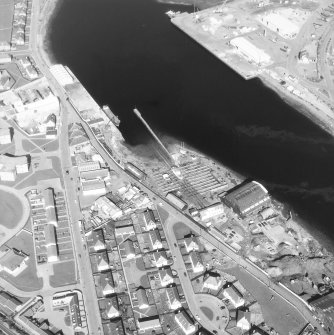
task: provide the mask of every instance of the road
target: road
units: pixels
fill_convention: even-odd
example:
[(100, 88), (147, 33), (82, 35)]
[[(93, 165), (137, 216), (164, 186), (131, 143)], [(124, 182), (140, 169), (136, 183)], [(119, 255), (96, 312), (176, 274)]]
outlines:
[[(170, 216), (167, 220), (164, 226), (165, 235), (170, 249), (174, 257), (174, 261), (173, 268), (178, 272), (181, 285), (190, 310), (194, 316), (199, 315), (199, 322), (203, 327), (211, 332), (215, 330), (219, 334), (227, 335), (228, 334), (225, 330), (226, 324), (222, 327), (217, 324), (222, 322), (221, 318), (219, 323), (218, 320), (211, 320), (204, 314), (200, 308), (200, 305), (198, 297), (194, 292), (191, 281), (187, 273), (186, 267), (176, 238), (173, 229), (174, 225), (179, 222), (177, 218), (173, 218), (173, 221)], [(218, 306), (212, 306), (214, 310), (218, 308)]]
[[(59, 134), (59, 146), (61, 163), (65, 189), (65, 193), (70, 220), (70, 224), (74, 246), (74, 253), (76, 257), (76, 264), (80, 280), (80, 288), (83, 294), (85, 304), (85, 308), (89, 333), (93, 335), (97, 335), (101, 333), (102, 326), (95, 288), (94, 279), (92, 274), (90, 261), (88, 253), (84, 248), (79, 227), (77, 223), (82, 216), (78, 205), (77, 188), (75, 181), (76, 179), (71, 180), (72, 176), (72, 168), (68, 140), (68, 117), (69, 113), (73, 113), (71, 106), (67, 101), (63, 89), (54, 78), (50, 71), (47, 63), (40, 50), (40, 45), (42, 46), (41, 36), (39, 29), (40, 18), (46, 14), (39, 11), (40, 5), (40, 0), (33, 0), (30, 41), (32, 54), (37, 66), (47, 79), (57, 95), (60, 99), (62, 108), (61, 113), (61, 126)], [(67, 170), (71, 171), (71, 174), (68, 175), (63, 172)], [(43, 10), (49, 6), (44, 5)]]

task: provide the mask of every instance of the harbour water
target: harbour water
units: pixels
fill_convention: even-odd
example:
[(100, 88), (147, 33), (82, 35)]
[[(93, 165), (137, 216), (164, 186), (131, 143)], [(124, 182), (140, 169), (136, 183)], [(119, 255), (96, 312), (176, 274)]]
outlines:
[(267, 88), (258, 79), (245, 81), (171, 24), (165, 12), (170, 9), (191, 12), (191, 7), (161, 4), (152, 0), (67, 0), (62, 2), (50, 25), (48, 37), (48, 45), (55, 61), (68, 65), (99, 104), (108, 104), (121, 121), (120, 129), (131, 146), (146, 145), (152, 139), (131, 109), (136, 106), (143, 116), (158, 133), (182, 141), (245, 176), (261, 181), (275, 197), (291, 206), (304, 221), (304, 225), (331, 250), (334, 238), (334, 140), (314, 124), (281, 100), (276, 94)]

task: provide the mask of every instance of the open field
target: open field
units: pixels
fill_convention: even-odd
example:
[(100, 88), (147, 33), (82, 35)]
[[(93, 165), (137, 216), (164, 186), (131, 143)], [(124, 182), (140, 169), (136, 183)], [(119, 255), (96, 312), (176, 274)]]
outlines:
[(0, 214), (1, 212), (0, 225), (6, 226), (4, 227), (9, 228), (15, 228), (18, 223), (19, 222), (23, 212), (23, 208), (21, 202), (14, 194), (6, 192), (2, 190), (0, 190)]
[(12, 0), (0, 0), (0, 41), (10, 42), (11, 38), (12, 26), (13, 17), (14, 9), (14, 1)]
[(64, 286), (70, 284), (76, 283), (76, 280), (75, 265), (74, 261), (68, 261), (59, 263), (53, 265), (53, 269), (54, 275), (49, 277), (50, 285), (53, 287), (59, 287)]
[(7, 244), (9, 247), (18, 249), (29, 255), (29, 259), (27, 262), (27, 268), (20, 274), (16, 277), (11, 276), (5, 272), (0, 273), (2, 278), (9, 282), (20, 290), (29, 292), (39, 290), (43, 287), (43, 281), (41, 278), (37, 277), (37, 273), (35, 257), (33, 241), (32, 235), (25, 231), (21, 231), (18, 235), (11, 239)]
[(225, 272), (227, 272), (237, 277), (240, 282), (248, 292), (251, 292), (252, 296), (257, 300), (261, 307), (264, 319), (269, 326), (274, 328), (279, 334), (299, 334), (300, 332), (306, 324), (306, 322), (298, 311), (278, 295), (273, 295), (270, 289), (248, 273), (241, 269), (236, 267)]

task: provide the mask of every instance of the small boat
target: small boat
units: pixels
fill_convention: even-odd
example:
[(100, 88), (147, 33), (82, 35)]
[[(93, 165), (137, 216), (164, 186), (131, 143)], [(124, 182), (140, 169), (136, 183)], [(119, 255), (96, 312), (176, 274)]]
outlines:
[(173, 18), (182, 13), (179, 11), (175, 12), (171, 10), (170, 10), (165, 13), (165, 14), (171, 18)]
[(114, 114), (113, 113), (108, 105), (104, 105), (103, 104), (102, 109), (104, 112), (112, 122), (114, 125), (118, 127), (120, 123), (120, 119)]

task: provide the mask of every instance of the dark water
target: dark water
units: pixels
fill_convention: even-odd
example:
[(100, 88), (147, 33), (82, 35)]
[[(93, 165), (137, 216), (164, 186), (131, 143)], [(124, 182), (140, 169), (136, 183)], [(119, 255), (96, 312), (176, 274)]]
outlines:
[(289, 204), (305, 221), (306, 227), (315, 229), (317, 236), (324, 240), (329, 248), (334, 240), (334, 188), (334, 141), (314, 124), (280, 100), (277, 95), (265, 87), (257, 80), (245, 81), (171, 24), (164, 12), (171, 8), (191, 11), (191, 8), (165, 5), (149, 0), (65, 0), (52, 22), (50, 32), (50, 46), (56, 61), (68, 65), (99, 104), (109, 104), (113, 110), (122, 119), (121, 129), (128, 143), (132, 145), (147, 143), (150, 138), (131, 110), (135, 105), (151, 125), (161, 133), (183, 141), (248, 177), (262, 181), (276, 198)]

